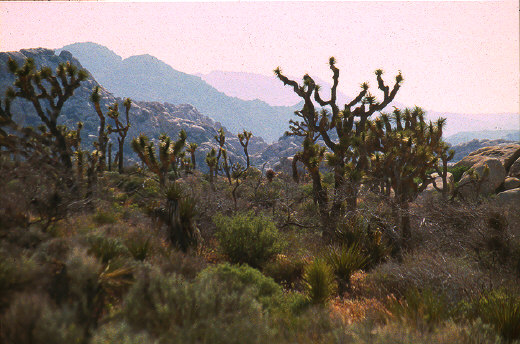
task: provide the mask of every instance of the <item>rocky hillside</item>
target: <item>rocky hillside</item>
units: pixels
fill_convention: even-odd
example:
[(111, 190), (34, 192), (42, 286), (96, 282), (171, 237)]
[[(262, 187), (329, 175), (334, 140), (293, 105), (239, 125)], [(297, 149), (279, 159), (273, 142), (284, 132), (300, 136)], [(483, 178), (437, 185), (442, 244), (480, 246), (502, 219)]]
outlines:
[[(175, 139), (180, 130), (184, 129), (188, 135), (188, 141), (200, 144), (196, 154), (200, 167), (204, 160), (205, 154), (213, 144), (215, 136), (220, 125), (209, 118), (204, 116), (191, 105), (184, 104), (176, 105), (166, 103), (134, 101), (130, 113), (131, 127), (128, 135), (126, 152), (132, 153), (129, 145), (132, 138), (144, 133), (152, 139), (156, 139), (160, 134), (164, 133)], [(83, 146), (91, 148), (93, 140), (96, 140), (99, 121), (89, 97), (94, 87), (99, 84), (91, 75), (75, 92), (74, 96), (67, 101), (60, 117), (60, 122), (71, 128), (75, 127), (79, 120), (85, 124), (82, 132)], [(7, 70), (7, 62), (10, 56), (21, 65), (26, 58), (33, 58), (37, 67), (47, 66), (55, 70), (59, 63), (70, 61), (78, 67), (82, 67), (81, 63), (68, 52), (63, 51), (57, 56), (53, 50), (38, 48), (40, 49), (28, 49), (15, 52), (0, 53), (0, 93), (4, 95), (6, 88), (13, 84), (14, 78)], [(30, 103), (17, 98), (12, 104), (12, 112), (19, 123), (25, 126), (36, 126), (41, 123)], [(242, 148), (235, 135), (226, 130), (227, 144), (231, 159), (236, 161), (242, 159)], [(263, 139), (253, 136), (249, 150), (252, 155), (259, 155), (267, 146)], [(121, 102), (121, 98), (116, 98), (104, 88), (100, 93), (102, 98), (100, 102), (104, 111), (116, 100)]]
[(129, 97), (137, 100), (167, 102), (175, 104), (184, 103), (192, 104), (203, 114), (219, 122), (233, 132), (237, 132), (246, 129), (252, 131), (254, 136), (260, 136), (270, 142), (277, 140), (287, 128), (289, 119), (299, 107), (271, 106), (264, 101), (256, 100), (246, 101), (238, 98), (230, 97), (211, 86), (199, 77), (178, 71), (155, 57), (148, 55), (134, 56), (124, 59), (105, 47), (94, 43), (76, 43), (59, 49), (69, 51), (93, 74), (97, 81), (116, 95), (122, 97)]

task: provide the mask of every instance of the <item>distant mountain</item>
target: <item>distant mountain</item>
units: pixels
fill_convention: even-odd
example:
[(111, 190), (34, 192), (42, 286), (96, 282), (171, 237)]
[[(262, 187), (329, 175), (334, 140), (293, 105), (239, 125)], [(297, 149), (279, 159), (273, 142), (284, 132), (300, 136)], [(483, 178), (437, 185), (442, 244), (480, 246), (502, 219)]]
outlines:
[[(196, 74), (209, 84), (227, 95), (246, 100), (251, 100), (258, 99), (274, 106), (292, 106), (301, 102), (303, 100), (295, 94), (292, 88), (283, 84), (275, 75), (268, 76), (252, 73), (214, 71), (208, 74)], [(329, 82), (326, 82), (318, 78), (314, 78), (315, 82), (325, 90), (329, 90), (332, 86)], [(337, 95), (338, 103), (342, 104), (352, 99), (338, 90)], [(300, 81), (301, 77), (297, 78), (291, 77), (292, 80)], [(328, 91), (325, 91), (324, 98), (328, 96)]]
[[(145, 134), (152, 140), (156, 140), (160, 134), (164, 133), (175, 139), (182, 128), (187, 132), (187, 141), (199, 144), (196, 155), (199, 166), (205, 167), (205, 153), (215, 146), (214, 138), (220, 126), (211, 119), (203, 115), (192, 106), (187, 104), (175, 105), (166, 103), (138, 101), (134, 99), (130, 114), (131, 127), (126, 140), (125, 152), (127, 157), (135, 156), (130, 147), (130, 141), (141, 133)], [(64, 124), (73, 129), (79, 121), (84, 123), (82, 134), (82, 147), (92, 149), (92, 142), (96, 140), (99, 123), (93, 104), (88, 100), (94, 86), (99, 85), (91, 76), (77, 89), (72, 97), (66, 102), (59, 118), (60, 124)], [(81, 68), (82, 64), (67, 51), (63, 51), (57, 56), (53, 50), (38, 48), (40, 49), (25, 49), (18, 52), (6, 52), (0, 53), (0, 94), (5, 94), (5, 90), (14, 83), (14, 76), (7, 71), (7, 62), (10, 57), (16, 60), (20, 66), (26, 58), (33, 58), (37, 67), (48, 66), (54, 71), (59, 63), (68, 61)], [(13, 101), (11, 109), (16, 121), (25, 126), (36, 126), (42, 123), (37, 116), (31, 104), (22, 99), (17, 98)], [(225, 129), (227, 139), (226, 146), (233, 161), (243, 161), (242, 147), (234, 134)], [(256, 158), (266, 149), (267, 145), (260, 137), (253, 137), (250, 143), (249, 152)], [(104, 88), (101, 89), (101, 108), (106, 114), (108, 106), (116, 100), (121, 103), (121, 98), (116, 98)], [(107, 125), (112, 120), (107, 119)]]
[(252, 73), (236, 72), (214, 71), (208, 74), (195, 74), (213, 87), (229, 96), (239, 98), (245, 100), (261, 100), (272, 106), (293, 106), (302, 100), (288, 87), (284, 87), (283, 83), (278, 80), (274, 75), (269, 77), (264, 75)]
[(444, 140), (451, 145), (457, 145), (475, 140), (497, 140), (516, 141), (520, 141), (520, 130), (481, 130), (479, 131), (463, 131), (453, 135), (449, 136)]
[(298, 107), (272, 106), (261, 100), (252, 100), (248, 101), (228, 96), (208, 84), (199, 77), (178, 71), (153, 56), (147, 55), (132, 56), (124, 60), (106, 47), (93, 43), (76, 43), (64, 47), (57, 51), (70, 51), (91, 72), (97, 81), (116, 95), (122, 97), (129, 97), (137, 100), (167, 102), (175, 104), (190, 104), (196, 107), (203, 114), (221, 123), (234, 133), (246, 129), (252, 131), (254, 135), (262, 137), (269, 141), (276, 141), (287, 129), (289, 120)]

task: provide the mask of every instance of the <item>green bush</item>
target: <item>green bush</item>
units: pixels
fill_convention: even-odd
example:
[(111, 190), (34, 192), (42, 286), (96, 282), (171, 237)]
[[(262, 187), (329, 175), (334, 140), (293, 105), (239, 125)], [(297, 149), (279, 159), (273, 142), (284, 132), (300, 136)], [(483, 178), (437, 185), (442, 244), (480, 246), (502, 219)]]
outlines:
[(98, 258), (104, 263), (107, 263), (111, 260), (118, 257), (123, 256), (128, 254), (128, 250), (122, 243), (119, 239), (107, 237), (102, 235), (93, 235), (87, 238), (89, 246), (88, 253), (94, 255)]
[(258, 270), (246, 265), (237, 266), (226, 263), (215, 266), (209, 267), (202, 271), (197, 278), (197, 281), (202, 284), (210, 283), (215, 281), (222, 285), (223, 290), (238, 292), (243, 292), (247, 289), (250, 289), (251, 294), (265, 307), (273, 306), (278, 302), (282, 295), (282, 288), (271, 278), (264, 275)]
[(100, 327), (96, 332), (91, 341), (92, 344), (105, 344), (109, 343), (126, 344), (157, 344), (157, 341), (153, 340), (147, 332), (143, 332), (136, 334), (134, 334), (129, 326), (126, 322), (119, 322), (117, 323), (112, 323), (105, 326)]
[(305, 264), (303, 260), (298, 258), (289, 258), (283, 255), (279, 255), (276, 260), (270, 262), (265, 266), (263, 270), (266, 275), (274, 279), (277, 283), (281, 283), (284, 287), (289, 288), (294, 288), (297, 281), (301, 278), (303, 273), (303, 269)]
[(305, 288), (311, 302), (315, 304), (324, 304), (331, 298), (336, 289), (336, 284), (334, 278), (334, 273), (332, 268), (322, 259), (316, 259), (305, 267), (303, 277), (305, 285)]
[(0, 252), (0, 310), (10, 302), (11, 293), (19, 291), (36, 280), (39, 268), (34, 260), (23, 257), (17, 258), (9, 257), (5, 252)]
[(448, 168), (448, 172), (452, 173), (454, 180), (455, 183), (459, 182), (462, 177), (463, 174), (471, 168), (469, 166), (465, 166), (461, 165), (460, 166), (454, 167), (450, 167)]
[(34, 294), (22, 294), (15, 298), (10, 306), (0, 319), (0, 342), (7, 344), (57, 344), (80, 343), (83, 339), (83, 329), (74, 322), (75, 318), (74, 311), (67, 309), (53, 309), (45, 296)]
[(128, 323), (136, 333), (145, 331), (162, 343), (261, 343), (272, 342), (272, 335), (260, 303), (255, 299), (254, 290), (250, 288), (226, 290), (218, 279), (222, 276), (202, 278), (190, 283), (175, 275), (166, 275), (157, 271), (146, 270), (126, 295), (121, 313), (122, 319)]
[(94, 222), (99, 225), (112, 224), (116, 223), (117, 219), (116, 215), (110, 212), (106, 212), (99, 209), (93, 217)]
[(253, 267), (260, 267), (275, 255), (280, 253), (285, 244), (281, 239), (278, 231), (274, 224), (270, 219), (260, 216), (256, 216), (251, 212), (244, 214), (239, 214), (232, 217), (222, 216), (216, 216), (214, 219), (217, 229), (216, 237), (224, 254), (228, 256), (231, 262), (240, 264), (245, 263)]

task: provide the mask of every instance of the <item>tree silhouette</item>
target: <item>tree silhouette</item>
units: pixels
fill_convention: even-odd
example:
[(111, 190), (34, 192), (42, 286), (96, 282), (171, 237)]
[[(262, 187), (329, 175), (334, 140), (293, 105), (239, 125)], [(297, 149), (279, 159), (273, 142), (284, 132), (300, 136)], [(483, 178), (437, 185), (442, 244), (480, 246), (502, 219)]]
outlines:
[(72, 162), (71, 158), (72, 154), (71, 148), (66, 143), (67, 129), (63, 126), (58, 125), (58, 119), (65, 103), (74, 93), (74, 92), (87, 77), (87, 72), (84, 70), (80, 70), (74, 65), (69, 62), (59, 64), (54, 75), (52, 71), (49, 67), (43, 67), (39, 70), (37, 70), (33, 59), (27, 59), (22, 67), (19, 67), (15, 60), (10, 58), (8, 62), (8, 67), (10, 72), (15, 75), (14, 87), (9, 88), (7, 92), (8, 99), (11, 100), (17, 97), (25, 99), (32, 104), (38, 116), (47, 128), (54, 143), (63, 165), (68, 169), (72, 169)]
[(123, 173), (124, 155), (124, 144), (129, 128), (130, 128), (129, 113), (132, 103), (130, 98), (126, 98), (123, 103), (125, 109), (126, 125), (123, 125), (120, 119), (120, 115), (118, 109), (118, 105), (116, 102), (111, 108), (110, 106), (109, 111), (107, 114), (115, 123), (115, 128), (111, 126), (108, 127), (108, 133), (118, 133), (117, 141), (118, 139), (118, 171), (121, 175)]
[[(274, 70), (275, 74), (284, 84), (292, 87), (295, 93), (303, 99), (304, 103), (303, 108), (295, 113), (299, 119), (290, 121), (290, 130), (285, 134), (303, 137), (303, 149), (295, 158), (303, 162), (312, 178), (314, 197), (319, 206), (325, 231), (332, 231), (345, 200), (349, 211), (356, 210), (358, 193), (363, 171), (367, 169), (370, 155), (370, 148), (366, 143), (367, 122), (374, 113), (382, 110), (395, 98), (403, 78), (400, 72), (395, 78), (395, 83), (392, 89), (384, 83), (382, 70), (375, 70), (379, 90), (383, 92), (383, 100), (379, 103), (374, 96), (368, 92), (370, 86), (366, 83), (361, 84), (361, 91), (353, 100), (344, 105), (341, 110), (337, 102), (337, 89), (339, 82), (339, 70), (336, 66), (336, 60), (332, 56), (329, 60), (329, 66), (333, 74), (333, 83), (328, 100), (324, 100), (320, 93), (321, 89), (308, 74), (304, 75), (302, 86), (284, 75), (279, 67)], [(319, 173), (319, 166), (326, 151), (317, 143), (318, 139), (322, 139), (329, 152), (326, 156), (328, 165), (334, 170), (334, 190), (332, 203), (329, 207), (327, 193), (321, 184), (321, 177)], [(322, 107), (319, 112), (317, 106)]]
[(423, 191), (431, 181), (429, 172), (436, 167), (439, 159), (437, 155), (439, 151), (444, 151), (446, 146), (442, 139), (442, 129), (446, 120), (440, 119), (434, 123), (426, 123), (423, 110), (418, 106), (413, 109), (406, 109), (402, 111), (396, 108), (391, 115), (383, 114), (373, 122), (369, 123), (370, 131), (368, 140), (376, 148), (371, 158), (371, 169), (373, 175), (384, 176), (394, 192), (394, 203), (398, 208), (402, 239), (407, 240), (411, 235), (409, 209), (409, 202), (415, 199), (419, 193)]
[(179, 134), (179, 139), (174, 142), (166, 135), (161, 135), (159, 138), (159, 145), (158, 154), (156, 155), (154, 147), (154, 143), (149, 140), (146, 135), (142, 134), (138, 137), (132, 140), (132, 147), (143, 163), (153, 172), (157, 174), (161, 186), (165, 186), (167, 180), (166, 176), (172, 164), (176, 163), (185, 146), (185, 142), (187, 137), (185, 130), (181, 130)]

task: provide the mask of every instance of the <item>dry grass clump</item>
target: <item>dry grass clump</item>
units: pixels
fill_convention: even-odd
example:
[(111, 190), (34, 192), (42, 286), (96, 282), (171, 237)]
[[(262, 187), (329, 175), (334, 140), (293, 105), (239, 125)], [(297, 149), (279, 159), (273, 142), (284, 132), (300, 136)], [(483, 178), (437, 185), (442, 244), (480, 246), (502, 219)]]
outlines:
[(402, 263), (395, 260), (381, 264), (367, 277), (370, 288), (369, 292), (381, 297), (391, 294), (402, 298), (409, 289), (429, 289), (440, 294), (446, 295), (449, 300), (455, 302), (479, 293), (488, 283), (488, 277), (473, 264), (463, 258), (450, 256), (440, 253), (422, 251), (404, 255)]

